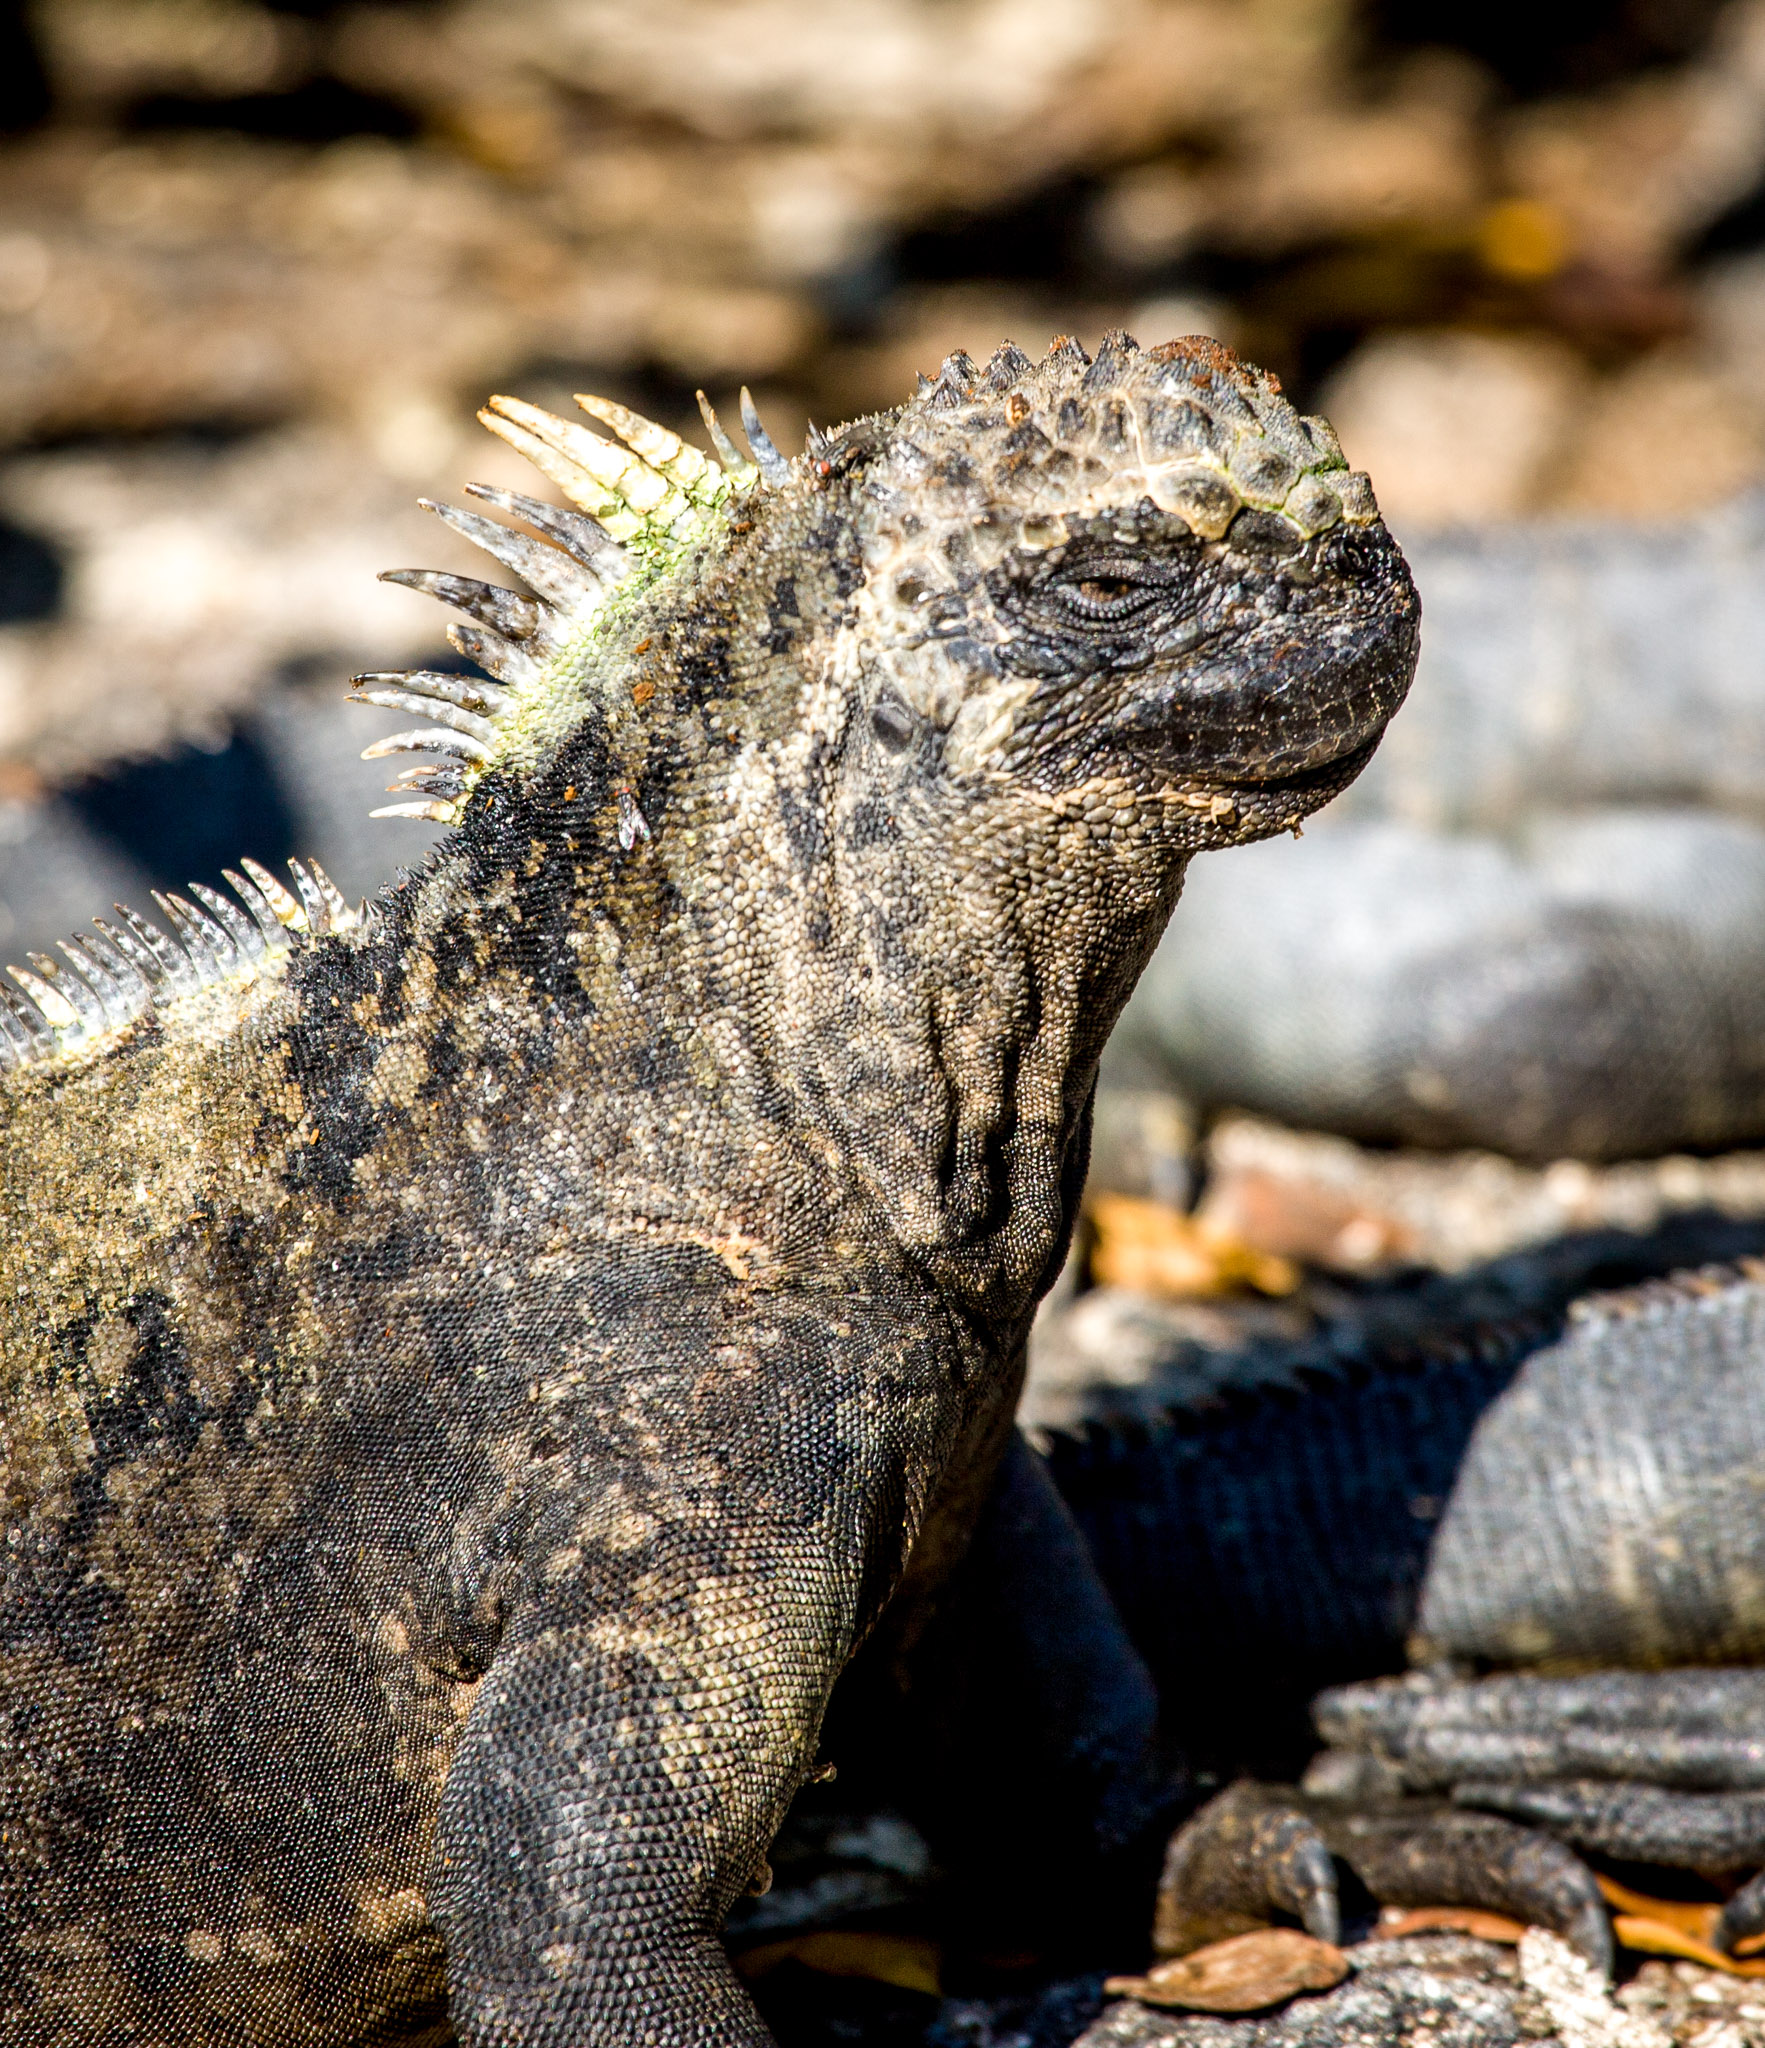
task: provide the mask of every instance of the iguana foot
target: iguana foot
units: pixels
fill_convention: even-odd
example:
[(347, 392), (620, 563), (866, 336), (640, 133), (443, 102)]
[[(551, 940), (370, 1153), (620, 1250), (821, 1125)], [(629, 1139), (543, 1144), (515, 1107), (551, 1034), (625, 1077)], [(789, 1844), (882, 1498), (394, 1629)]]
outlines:
[(1330, 1851), (1313, 1820), (1281, 1790), (1242, 1780), (1201, 1809), (1171, 1839), (1159, 1885), (1153, 1940), (1160, 1956), (1172, 1956), (1267, 1924), (1276, 1911), (1293, 1916), (1315, 1937), (1335, 1943), (1341, 1935), (1335, 1871)]
[(1312, 1933), (1331, 1939), (1341, 1923), (1336, 1865), (1342, 1863), (1377, 1902), (1400, 1906), (1449, 1905), (1485, 1909), (1548, 1928), (1562, 1936), (1596, 1968), (1609, 1975), (1614, 1955), (1610, 1927), (1592, 1874), (1564, 1843), (1490, 1814), (1461, 1811), (1436, 1801), (1405, 1800), (1359, 1807), (1281, 1787), (1237, 1784), (1196, 1815), (1172, 1841), (1160, 1887), (1153, 1944), (1168, 1954), (1271, 1920), (1279, 1912), (1297, 1914)]
[(1319, 1731), (1330, 1744), (1307, 1783), (1358, 1782), (1372, 1775), (1400, 1793), (1446, 1794), (1458, 1809), (1504, 1816), (1580, 1851), (1629, 1863), (1689, 1870), (1722, 1882), (1757, 1871), (1727, 1902), (1714, 1939), (1725, 1950), (1765, 1927), (1765, 1670), (1738, 1668), (1647, 1673), (1611, 1671), (1560, 1680), (1517, 1674), (1461, 1682), (1422, 1675), (1339, 1688), (1320, 1696), (1313, 1711)]

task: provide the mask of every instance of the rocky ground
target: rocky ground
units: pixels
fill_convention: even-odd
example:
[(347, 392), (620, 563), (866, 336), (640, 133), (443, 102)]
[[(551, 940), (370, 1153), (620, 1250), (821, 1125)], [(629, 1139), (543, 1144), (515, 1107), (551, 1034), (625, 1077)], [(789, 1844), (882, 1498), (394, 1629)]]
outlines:
[(1349, 1974), (1337, 1988), (1294, 1998), (1261, 2013), (1229, 2018), (1109, 1997), (1102, 1975), (1074, 1978), (1020, 1994), (948, 1997), (869, 1979), (784, 1964), (756, 1988), (784, 2048), (834, 2040), (872, 2048), (1523, 2048), (1756, 2048), (1765, 2043), (1765, 1993), (1756, 1981), (1728, 1976), (1691, 1963), (1633, 1959), (1616, 1989), (1606, 1987), (1554, 1936), (1533, 1929), (1514, 1947), (1445, 1932), (1358, 1942), (1343, 1952)]

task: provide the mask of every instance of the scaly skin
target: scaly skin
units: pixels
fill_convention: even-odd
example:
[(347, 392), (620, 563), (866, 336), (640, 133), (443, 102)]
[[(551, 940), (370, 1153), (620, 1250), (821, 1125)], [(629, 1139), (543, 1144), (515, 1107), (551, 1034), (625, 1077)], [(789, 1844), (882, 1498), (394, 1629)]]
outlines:
[[(1241, 1783), (1190, 1822), (1172, 1846), (1159, 1910), (1169, 1948), (1248, 1924), (1303, 1895), (1309, 1924), (1334, 1925), (1333, 1853), (1383, 1902), (1480, 1906), (1542, 1921), (1569, 1936), (1589, 1960), (1610, 1967), (1611, 1939), (1592, 1877), (1574, 1852), (1696, 1871), (1733, 1891), (1713, 1936), (1724, 1947), (1765, 1929), (1765, 1614), (1758, 1505), (1760, 1392), (1765, 1376), (1765, 1266), (1756, 1259), (1643, 1279), (1660, 1240), (1636, 1240), (1637, 1285), (1577, 1302), (1563, 1331), (1519, 1363), (1478, 1338), (1458, 1360), (1444, 1347), (1404, 1403), (1398, 1374), (1377, 1359), (1338, 1389), (1314, 1374), (1301, 1429), (1263, 1428), (1258, 1498), (1214, 1519), (1249, 1531), (1252, 1556), (1271, 1546), (1328, 1560), (1297, 1581), (1327, 1616), (1389, 1599), (1391, 1624), (1411, 1624), (1412, 1673), (1327, 1689), (1312, 1706), (1324, 1742), (1300, 1792)], [(1186, 1585), (1204, 1577), (1175, 1514), (1147, 1560)], [(1403, 1490), (1419, 1476), (1437, 1495), (1438, 1527), (1392, 1541)], [(1099, 1560), (1115, 1586), (1130, 1563), (1121, 1540)], [(1114, 1499), (1121, 1536), (1156, 1519)], [(1704, 1219), (1698, 1231), (1738, 1237), (1760, 1227)], [(1325, 1654), (1351, 1654), (1352, 1628), (1324, 1638)], [(1124, 1471), (1175, 1462), (1129, 1449)], [(1156, 1669), (1161, 1661), (1143, 1625), (1135, 1633)]]
[(1402, 697), (1416, 654), (1414, 590), (1366, 492), (1262, 379), (1207, 343), (1143, 354), (1122, 342), (969, 366), (682, 523), (599, 612), (553, 616), (531, 661), (489, 643), (523, 690), (437, 857), (361, 923), (12, 1074), (0, 1146), (6, 1519), (0, 1666), (0, 2041), (37, 2047), (350, 2042), (448, 2001), (465, 2043), (762, 2043), (767, 2036), (715, 1938), (815, 1757), (831, 1683), (886, 1603), (920, 1597), (954, 1558), (1009, 1430), (1029, 1315), (1061, 1260), (1081, 1180), (1095, 1058), (1199, 850), (1287, 828), (1353, 777)]

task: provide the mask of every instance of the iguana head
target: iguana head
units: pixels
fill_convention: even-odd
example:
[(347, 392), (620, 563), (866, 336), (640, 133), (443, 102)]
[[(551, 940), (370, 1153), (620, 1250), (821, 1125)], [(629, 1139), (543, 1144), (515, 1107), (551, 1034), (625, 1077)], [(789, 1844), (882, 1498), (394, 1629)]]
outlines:
[(922, 1247), (967, 1242), (1012, 1218), (1017, 1295), (1060, 1232), (1061, 1190), (1096, 1054), (1164, 922), (1189, 853), (1291, 827), (1353, 777), (1401, 700), (1416, 658), (1418, 603), (1398, 551), (1326, 425), (1297, 417), (1272, 381), (1205, 340), (1145, 352), (1116, 335), (1092, 359), (1063, 341), (1039, 365), (1003, 346), (983, 371), (957, 356), (907, 404), (779, 455), (743, 395), (750, 461), (708, 416), (721, 467), (618, 406), (582, 400), (630, 449), (511, 400), (492, 400), (486, 422), (533, 458), (587, 517), (481, 490), (544, 538), (447, 513), (523, 576), (534, 598), (425, 575), (407, 577), (477, 614), (455, 641), (499, 679), (368, 679), (371, 702), (437, 702), (444, 729), (383, 744), (455, 747), (404, 805), (466, 825), (436, 871), (450, 904), (519, 905), (480, 947), (485, 959), (568, 959), (606, 1053), (597, 1087), (672, 1067), (730, 1102), (755, 1089), (731, 1120), (745, 1140), (793, 1100), (776, 1138), (813, 1126), (886, 1203), (894, 1231)]
[(866, 473), (860, 527), (866, 570), (856, 629), (866, 648), (871, 724), (884, 745), (915, 747), (953, 776), (1007, 773), (1052, 793), (1088, 787), (1117, 807), (1172, 801), (1206, 819), (1206, 839), (1246, 836), (1295, 822), (1350, 778), (1401, 699), (1414, 661), (1414, 604), (1398, 554), (1379, 521), (1365, 477), (1350, 473), (1325, 422), (1299, 419), (1269, 379), (1205, 340), (1144, 352), (1117, 335), (1090, 361), (1068, 341), (1037, 366), (1007, 346), (980, 373), (960, 357), (895, 421)]
[[(632, 720), (630, 663), (702, 614), (741, 664), (727, 710), (752, 735), (812, 725), (883, 793), (1017, 783), (1050, 799), (1107, 791), (1109, 805), (1169, 805), (1190, 850), (1289, 827), (1351, 779), (1402, 698), (1416, 658), (1417, 600), (1363, 475), (1349, 470), (1327, 422), (1298, 417), (1273, 379), (1199, 338), (1147, 351), (1114, 334), (1093, 360), (1064, 340), (1038, 365), (1009, 343), (981, 370), (957, 355), (900, 411), (860, 420), (785, 461), (743, 399), (754, 458), (741, 456), (707, 412), (722, 466), (619, 406), (582, 399), (631, 449), (509, 399), (492, 399), (484, 421), (538, 463), (591, 519), (479, 490), (537, 527), (550, 546), (458, 511), (442, 514), (525, 576), (540, 602), (420, 571), (393, 574), (472, 610), (482, 625), (453, 633), (504, 685), (484, 691), (450, 678), (363, 678), (367, 701), (440, 708), (447, 730), (426, 736), (455, 758), (407, 778), (419, 795), (387, 811), (456, 819), (487, 764), (530, 777), (585, 716), (654, 727), (675, 704)], [(426, 735), (406, 734), (370, 751), (415, 748)], [(656, 660), (656, 692), (673, 679)], [(619, 830), (617, 790), (605, 808)]]

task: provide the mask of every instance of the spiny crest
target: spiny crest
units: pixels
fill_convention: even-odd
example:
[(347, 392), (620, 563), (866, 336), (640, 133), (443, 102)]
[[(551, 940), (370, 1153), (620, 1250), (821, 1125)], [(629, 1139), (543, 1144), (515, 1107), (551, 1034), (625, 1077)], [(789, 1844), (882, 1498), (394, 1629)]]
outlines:
[[(610, 591), (644, 561), (661, 568), (705, 530), (711, 513), (730, 495), (781, 481), (790, 468), (764, 432), (745, 389), (741, 408), (755, 456), (742, 457), (700, 394), (700, 405), (721, 462), (714, 462), (668, 430), (611, 401), (584, 395), (583, 408), (622, 437), (624, 448), (514, 398), (494, 397), (480, 417), (559, 485), (577, 511), (481, 484), (467, 491), (522, 523), (530, 533), (448, 505), (424, 505), (522, 579), (523, 592), (437, 571), (390, 571), (384, 579), (427, 592), (463, 611), (472, 623), (448, 629), (454, 647), (499, 680), (426, 672), (360, 675), (352, 688), (353, 701), (418, 714), (427, 725), (388, 736), (364, 751), (370, 760), (411, 752), (433, 757), (400, 774), (392, 789), (404, 799), (373, 814), (452, 822), (496, 748), (509, 718), (542, 683), (550, 657), (588, 628)], [(353, 930), (369, 913), (352, 911), (316, 862), (290, 861), (296, 895), (256, 862), (223, 871), (239, 902), (197, 882), (191, 896), (154, 894), (171, 935), (119, 904), (119, 925), (94, 918), (95, 936), (57, 942), (65, 963), (35, 952), (0, 981), (0, 1071), (88, 1049), (168, 1001), (231, 981), (246, 984), (307, 938)], [(632, 799), (630, 820), (621, 806), (621, 836), (648, 833)]]
[(701, 392), (699, 405), (719, 460), (713, 460), (666, 428), (611, 400), (579, 393), (577, 403), (621, 438), (622, 445), (513, 397), (493, 396), (478, 417), (554, 482), (577, 510), (562, 509), (514, 492), (473, 483), (466, 490), (532, 529), (531, 534), (453, 507), (419, 502), (523, 580), (525, 592), (434, 571), (396, 569), (381, 578), (433, 595), (475, 622), (447, 628), (452, 645), (497, 681), (420, 671), (356, 677), (351, 701), (414, 714), (429, 723), (388, 736), (363, 751), (365, 760), (410, 753), (428, 757), (407, 767), (388, 788), (397, 800), (370, 815), (454, 823), (523, 708), (542, 695), (554, 657), (590, 632), (612, 589), (640, 568), (662, 569), (707, 531), (713, 514), (730, 496), (781, 483), (790, 473), (743, 388), (740, 407), (752, 458), (740, 454)]
[(1572, 1332), (1594, 1335), (1613, 1324), (1651, 1317), (1666, 1319), (1702, 1302), (1715, 1313), (1729, 1306), (1736, 1288), (1743, 1283), (1755, 1288), (1765, 1285), (1765, 1259), (1744, 1256), (1732, 1262), (1711, 1264), (1583, 1298), (1570, 1306), (1569, 1321)]
[(241, 872), (223, 870), (239, 902), (200, 882), (189, 885), (195, 899), (154, 891), (154, 900), (172, 935), (118, 904), (119, 925), (94, 917), (95, 936), (58, 941), (65, 965), (41, 953), (29, 953), (30, 967), (6, 967), (16, 989), (0, 981), (0, 1071), (86, 1049), (165, 1003), (229, 981), (248, 983), (305, 937), (350, 930), (361, 921), (317, 863), (288, 862), (299, 895), (291, 894), (266, 868), (244, 858)]

